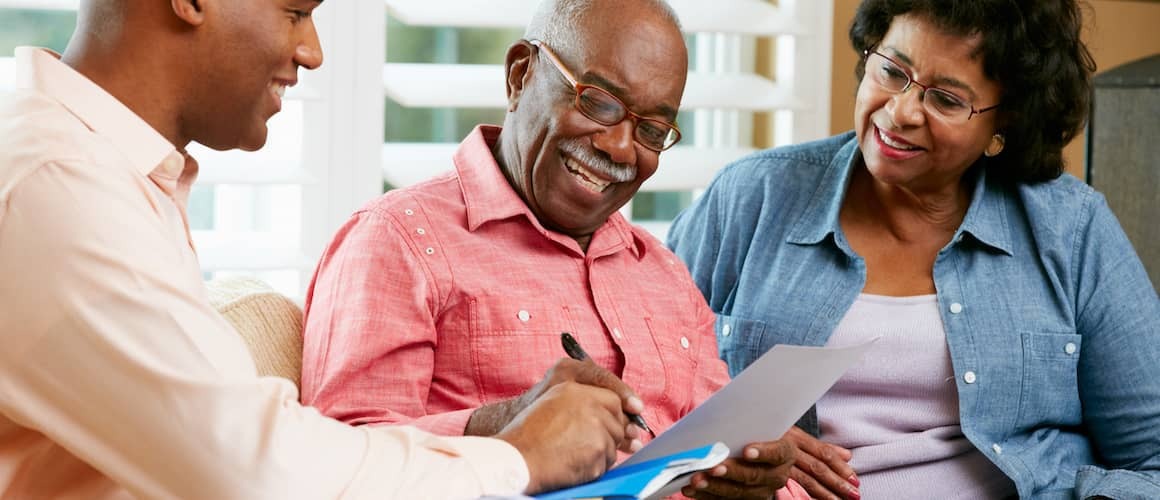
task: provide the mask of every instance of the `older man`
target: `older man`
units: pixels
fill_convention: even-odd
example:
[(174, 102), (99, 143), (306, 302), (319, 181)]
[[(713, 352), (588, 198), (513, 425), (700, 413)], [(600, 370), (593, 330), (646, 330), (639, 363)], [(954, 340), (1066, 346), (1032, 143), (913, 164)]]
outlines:
[(555, 384), (493, 439), (437, 437), (413, 428), (351, 428), (300, 405), (295, 386), (282, 379), (258, 377), (242, 340), (208, 304), (187, 228), (185, 202), (198, 167), (183, 151), (192, 140), (217, 148), (260, 148), (267, 138), (266, 120), (280, 109), (284, 89), (296, 82), (298, 69), (319, 67), (323, 59), (311, 17), (320, 0), (90, 0), (81, 3), (78, 28), (63, 57), (45, 50), (18, 50), (19, 91), (0, 97), (0, 387), (0, 498), (184, 498), (188, 499), (459, 498), (542, 490), (593, 478), (605, 469), (620, 442), (628, 449), (635, 431), (626, 431), (622, 400), (633, 401), (628, 388), (596, 367), (570, 372), (577, 383)]
[[(663, 0), (548, 0), (541, 5), (522, 40), (510, 47), (506, 60), (508, 111), (503, 128), (481, 125), (465, 139), (453, 159), (455, 170), (424, 183), (388, 193), (356, 213), (339, 232), (322, 259), (308, 296), (302, 398), (327, 414), (354, 424), (408, 423), (440, 434), (492, 435), (545, 386), (533, 384), (547, 370), (549, 380), (582, 364), (562, 359), (561, 332), (577, 337), (595, 363), (607, 368), (637, 390), (646, 405), (642, 415), (658, 432), (669, 427), (729, 380), (717, 353), (712, 315), (681, 262), (651, 235), (631, 225), (617, 212), (658, 168), (659, 154), (680, 139), (675, 120), (685, 84), (687, 55), (678, 20)], [(732, 460), (709, 475), (699, 475), (685, 494), (706, 496), (769, 495), (785, 482), (793, 446), (778, 441), (750, 445), (747, 460)]]

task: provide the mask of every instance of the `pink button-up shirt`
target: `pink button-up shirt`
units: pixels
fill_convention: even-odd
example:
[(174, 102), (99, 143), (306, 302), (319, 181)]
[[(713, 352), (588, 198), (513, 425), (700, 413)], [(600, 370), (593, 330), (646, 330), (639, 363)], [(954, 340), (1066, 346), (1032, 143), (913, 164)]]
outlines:
[(351, 428), (299, 404), (295, 385), (281, 378), (259, 378), (242, 338), (209, 306), (188, 232), (183, 209), (197, 166), (119, 101), (45, 50), (19, 49), (16, 92), (0, 95), (0, 499), (46, 499), (178, 498), (189, 499), (458, 498), (519, 492), (526, 486), (529, 474), (519, 452), (495, 439), (440, 437), (407, 427)]
[(486, 126), (477, 128), (463, 143), (454, 158), (456, 171), (409, 188), (392, 191), (356, 213), (338, 233), (320, 263), (307, 299), (302, 400), (341, 420), (353, 423), (408, 423), (441, 434), (462, 434), (472, 412), (478, 407), (517, 396), (537, 382), (554, 362), (563, 356), (560, 332), (571, 332), (595, 361), (615, 373), (639, 393), (646, 406), (643, 416), (656, 432), (662, 432), (728, 381), (726, 366), (718, 357), (713, 326), (715, 319), (682, 263), (657, 240), (616, 213), (593, 236), (586, 254), (571, 237), (545, 229), (506, 181), (490, 151), (500, 129)]

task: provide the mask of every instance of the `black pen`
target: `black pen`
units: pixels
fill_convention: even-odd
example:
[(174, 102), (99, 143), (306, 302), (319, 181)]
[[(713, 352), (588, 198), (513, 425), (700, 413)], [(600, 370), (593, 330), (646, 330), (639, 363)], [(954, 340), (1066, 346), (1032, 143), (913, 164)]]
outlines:
[[(572, 335), (567, 332), (561, 332), (561, 338), (562, 346), (567, 355), (573, 359), (580, 361), (584, 361), (589, 359), (587, 354)], [(637, 414), (632, 414), (625, 412), (631, 422), (642, 429), (647, 431), (655, 439), (656, 435), (647, 424), (641, 415)]]

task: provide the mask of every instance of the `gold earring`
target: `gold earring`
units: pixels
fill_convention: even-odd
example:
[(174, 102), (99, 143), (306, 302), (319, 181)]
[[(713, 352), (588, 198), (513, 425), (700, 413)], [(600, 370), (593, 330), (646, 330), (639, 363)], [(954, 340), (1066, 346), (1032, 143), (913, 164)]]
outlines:
[(1002, 152), (1005, 146), (1005, 137), (1001, 134), (994, 134), (990, 143), (984, 152), (985, 156), (990, 157), (996, 156)]

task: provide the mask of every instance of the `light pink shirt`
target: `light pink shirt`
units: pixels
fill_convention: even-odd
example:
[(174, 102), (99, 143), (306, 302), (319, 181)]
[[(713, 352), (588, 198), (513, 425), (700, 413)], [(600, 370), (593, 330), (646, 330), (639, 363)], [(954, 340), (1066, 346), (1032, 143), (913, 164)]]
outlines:
[(258, 377), (243, 341), (208, 304), (184, 216), (185, 199), (198, 167), (121, 103), (45, 50), (18, 49), (17, 91), (0, 95), (0, 498), (183, 498), (187, 499), (450, 498), (519, 493), (528, 483), (527, 467), (514, 447), (495, 439), (436, 437), (408, 427), (351, 428), (298, 404), (298, 390), (286, 379)]

